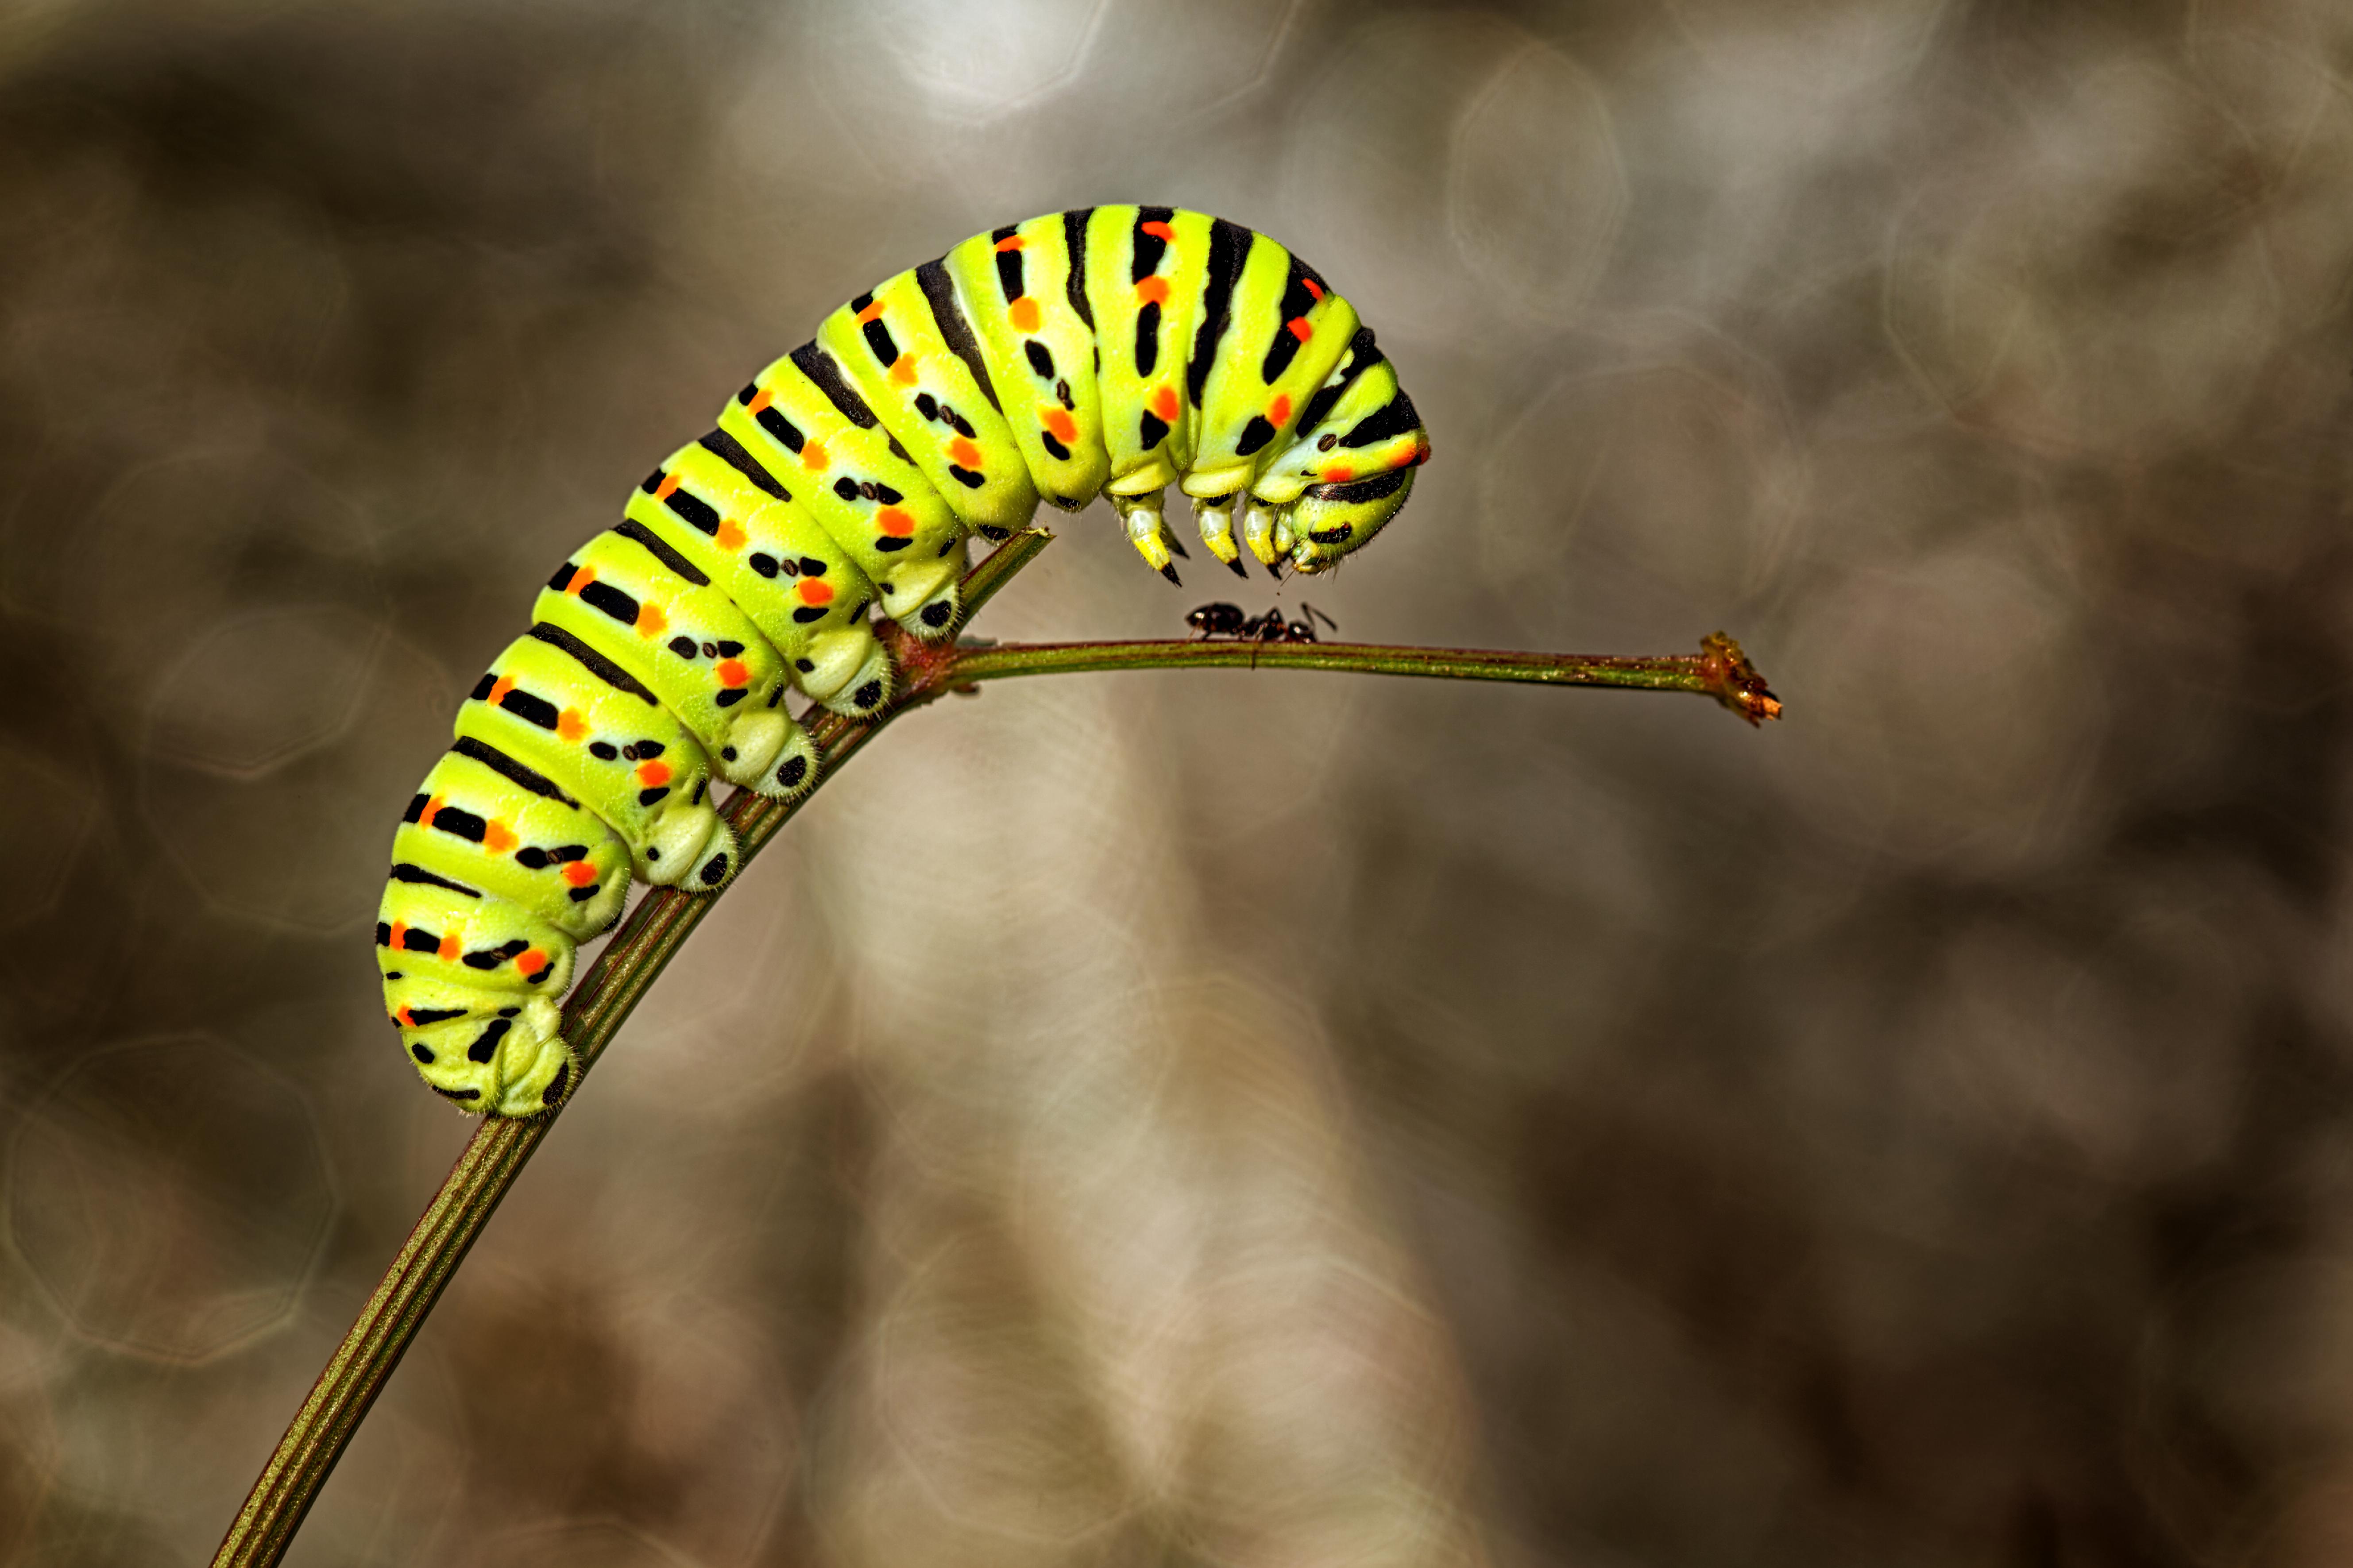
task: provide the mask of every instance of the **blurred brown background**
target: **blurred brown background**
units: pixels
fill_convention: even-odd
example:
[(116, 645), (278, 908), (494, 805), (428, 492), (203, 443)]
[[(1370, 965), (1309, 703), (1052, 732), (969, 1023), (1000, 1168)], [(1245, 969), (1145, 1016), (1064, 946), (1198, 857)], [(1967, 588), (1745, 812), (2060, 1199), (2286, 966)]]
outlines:
[[(1672, 653), (1720, 625), (1742, 637), (1791, 707), (1762, 734), (1696, 700), (1240, 672), (1022, 682), (913, 720), (855, 764), (744, 879), (631, 1025), (476, 1251), (314, 1512), (293, 1561), (321, 1564), (1915, 1565), (2321, 1564), (2353, 1560), (2353, 907), (2347, 857), (2353, 10), (2324, 0), (1627, 0), (1449, 7), (1314, 0), (497, 4), (17, 0), (0, 13), (0, 1563), (198, 1563), (470, 1127), (417, 1084), (381, 1017), (366, 941), (391, 827), (467, 687), (569, 545), (615, 518), (625, 489), (837, 301), (995, 223), (1103, 199), (1184, 203), (1264, 227), (1317, 264), (1378, 329), (1433, 432), (1438, 457), (1395, 530), (1310, 596), (1354, 638)], [(1143, 570), (1099, 511), (1077, 522), (978, 627), (996, 637), (1163, 636), (1233, 584), (1201, 560), (1181, 595)]]

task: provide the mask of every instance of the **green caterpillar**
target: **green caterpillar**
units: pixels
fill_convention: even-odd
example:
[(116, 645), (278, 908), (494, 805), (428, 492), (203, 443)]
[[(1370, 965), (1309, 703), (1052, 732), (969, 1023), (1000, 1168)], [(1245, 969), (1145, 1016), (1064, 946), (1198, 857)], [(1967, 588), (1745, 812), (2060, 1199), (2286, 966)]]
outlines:
[(1314, 574), (1366, 542), (1402, 506), (1430, 447), (1411, 404), (1351, 305), (1271, 238), (1204, 214), (1167, 207), (1109, 205), (1049, 215), (979, 236), (849, 301), (727, 404), (714, 430), (673, 454), (630, 496), (623, 522), (574, 552), (538, 597), (532, 628), (496, 658), (459, 712), (455, 743), (427, 774), (397, 828), (375, 936), (387, 1009), (426, 1084), (470, 1111), (527, 1117), (558, 1102), (576, 1076), (558, 1020), (576, 944), (617, 919), (630, 879), (715, 891), (735, 873), (741, 855), (710, 799), (713, 778), (783, 799), (812, 787), (818, 757), (782, 701), (788, 687), (844, 715), (871, 715), (890, 698), (893, 671), (868, 618), (874, 608), (926, 640), (954, 630), (969, 534), (999, 541), (1029, 523), (1040, 499), (1072, 511), (1108, 493), (1138, 552), (1174, 583), (1162, 492), (1173, 481), (1191, 500), (1205, 547), (1239, 573), (1242, 547), (1263, 564)]

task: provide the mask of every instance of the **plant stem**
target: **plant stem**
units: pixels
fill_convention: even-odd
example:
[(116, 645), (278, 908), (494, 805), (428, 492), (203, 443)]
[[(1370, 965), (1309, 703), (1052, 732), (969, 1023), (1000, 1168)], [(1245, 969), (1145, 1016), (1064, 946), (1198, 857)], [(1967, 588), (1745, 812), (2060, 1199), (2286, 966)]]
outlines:
[[(987, 646), (919, 642), (886, 621), (881, 629), (902, 678), (891, 705), (873, 719), (857, 721), (821, 710), (806, 723), (823, 757), (818, 788), (891, 721), (952, 690), (969, 690), (979, 681), (1025, 675), (1155, 668), (1304, 668), (1699, 692), (1714, 696), (1751, 722), (1778, 715), (1780, 707), (1731, 640), (1716, 633), (1696, 657), (1614, 658), (1386, 647), (1375, 645), (1167, 641)], [(262, 1568), (278, 1563), (346, 1446), (482, 1228), (564, 1109), (528, 1120), (485, 1119), (316, 1383), (257, 1481), (213, 1561), (215, 1568)], [(586, 1073), (674, 952), (716, 901), (661, 887), (642, 898), (565, 1005), (565, 1031)], [(976, 565), (964, 581), (966, 619), (1039, 552), (1053, 536), (1034, 528), (1018, 534)], [(748, 862), (811, 796), (784, 805), (739, 790), (723, 812)]]
[(1313, 642), (1282, 643), (1190, 640), (1005, 645), (958, 649), (953, 679), (964, 683), (1035, 674), (1174, 668), (1229, 668), (1308, 669), (1690, 692), (1712, 696), (1753, 723), (1778, 716), (1780, 706), (1731, 639), (1719, 633), (1704, 641), (1701, 655), (1650, 657), (1589, 656)]

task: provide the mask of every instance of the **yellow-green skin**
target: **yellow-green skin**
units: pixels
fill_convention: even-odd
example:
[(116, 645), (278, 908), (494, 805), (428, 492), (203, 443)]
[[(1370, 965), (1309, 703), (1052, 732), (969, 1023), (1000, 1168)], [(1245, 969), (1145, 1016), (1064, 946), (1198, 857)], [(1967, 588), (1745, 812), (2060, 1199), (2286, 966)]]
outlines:
[(851, 717), (873, 713), (888, 700), (894, 673), (868, 618), (874, 609), (926, 640), (953, 632), (969, 536), (1002, 539), (1029, 522), (1040, 499), (1071, 511), (1107, 493), (1145, 560), (1176, 582), (1162, 502), (1171, 482), (1191, 500), (1204, 545), (1237, 573), (1243, 548), (1266, 565), (1314, 574), (1366, 542), (1402, 506), (1430, 446), (1409, 399), (1352, 307), (1275, 241), (1208, 215), (1166, 207), (1109, 205), (1049, 215), (982, 235), (845, 304), (804, 345), (766, 367), (725, 406), (713, 431), (673, 454), (630, 496), (622, 523), (575, 551), (538, 597), (533, 628), (498, 657), (459, 712), (455, 747), (429, 773), (399, 826), (375, 934), (388, 1010), (427, 1085), (469, 1111), (527, 1117), (560, 1101), (577, 1074), (558, 1023), (577, 943), (617, 920), (630, 879), (715, 891), (734, 875), (741, 853), (709, 798), (713, 778), (783, 799), (812, 787), (819, 759), (781, 700), (789, 688)]

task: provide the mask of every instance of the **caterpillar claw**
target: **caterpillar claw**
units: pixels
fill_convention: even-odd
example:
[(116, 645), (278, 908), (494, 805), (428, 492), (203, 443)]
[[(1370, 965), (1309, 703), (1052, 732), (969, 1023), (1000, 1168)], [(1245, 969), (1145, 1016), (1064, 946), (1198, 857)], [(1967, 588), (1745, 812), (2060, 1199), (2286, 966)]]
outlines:
[(1238, 555), (1236, 558), (1228, 560), (1225, 563), (1234, 574), (1245, 580), (1248, 580), (1248, 572)]
[[(1176, 557), (1189, 561), (1190, 556), (1164, 520), (1159, 538), (1164, 547)], [(1182, 587), (1182, 581), (1172, 563), (1164, 563), (1158, 569), (1161, 575), (1175, 586)]]
[(1197, 530), (1204, 545), (1214, 557), (1229, 567), (1238, 570), (1239, 550), (1233, 539), (1233, 509), (1240, 492), (1231, 492), (1222, 497), (1195, 498), (1193, 507)]
[(1124, 531), (1148, 565), (1173, 582), (1176, 582), (1166, 533), (1163, 493), (1157, 489), (1136, 495), (1114, 495), (1110, 498), (1121, 514)]
[(1271, 568), (1284, 552), (1275, 543), (1280, 519), (1276, 512), (1253, 499), (1245, 509), (1242, 528), (1243, 542), (1251, 554), (1263, 565)]

